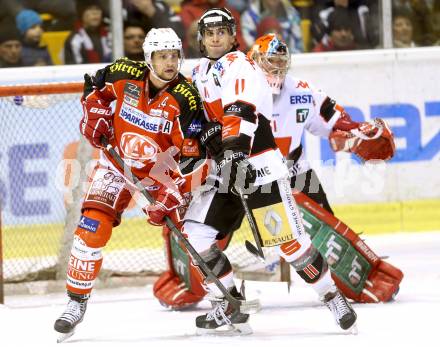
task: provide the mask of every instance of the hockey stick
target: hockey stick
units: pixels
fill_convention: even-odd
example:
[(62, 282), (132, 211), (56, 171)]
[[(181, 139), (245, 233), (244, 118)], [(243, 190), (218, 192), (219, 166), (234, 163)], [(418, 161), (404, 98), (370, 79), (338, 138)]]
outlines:
[(245, 246), (248, 251), (255, 256), (264, 263), (265, 262), (265, 258), (260, 241), (260, 235), (258, 227), (256, 223), (255, 218), (247, 203), (246, 199), (241, 188), (237, 188), (239, 196), (251, 229), (256, 245), (256, 247), (250, 242), (247, 239), (245, 242)]
[[(165, 222), (168, 227), (184, 245), (192, 257), (197, 263), (197, 264), (201, 269), (207, 280), (214, 282), (229, 303), (236, 309), (240, 310), (240, 312), (245, 313), (256, 312), (260, 310), (260, 303), (258, 299), (247, 301), (241, 301), (236, 298), (228, 291), (217, 277), (206, 264), (202, 258), (187, 239), (182, 234), (180, 230), (175, 225), (169, 216), (165, 216)], [(101, 142), (105, 147), (106, 150), (124, 171), (124, 177), (128, 174), (132, 177), (127, 177), (138, 189), (143, 196), (148, 200), (152, 205), (155, 201), (142, 184), (138, 177), (133, 174), (131, 170), (111, 145), (105, 137), (101, 137)]]

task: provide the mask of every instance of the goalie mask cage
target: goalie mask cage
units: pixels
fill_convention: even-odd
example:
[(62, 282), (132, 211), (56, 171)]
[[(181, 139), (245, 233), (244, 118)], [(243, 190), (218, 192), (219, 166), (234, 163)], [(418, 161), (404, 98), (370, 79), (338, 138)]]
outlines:
[[(87, 178), (94, 166), (99, 153), (86, 142), (79, 133), (79, 123), (83, 111), (79, 102), (83, 83), (51, 83), (45, 84), (0, 87), (0, 136), (1, 140), (0, 159), (0, 198), (2, 202), (2, 219), (1, 238), (3, 245), (3, 279), (4, 283), (58, 279), (64, 279), (74, 231), (79, 220), (82, 197), (87, 188)], [(123, 216), (121, 225), (114, 229), (112, 236), (104, 250), (104, 260), (99, 278), (115, 275), (124, 276), (157, 275), (166, 269), (161, 229), (149, 226), (140, 208), (132, 201)], [(252, 235), (245, 221), (242, 227), (235, 234), (226, 252), (236, 271), (255, 266), (258, 261), (244, 249), (244, 239), (252, 240)], [(273, 256), (274, 251), (270, 249), (265, 252), (276, 263), (279, 259)], [(269, 274), (275, 269), (268, 266), (262, 271)]]

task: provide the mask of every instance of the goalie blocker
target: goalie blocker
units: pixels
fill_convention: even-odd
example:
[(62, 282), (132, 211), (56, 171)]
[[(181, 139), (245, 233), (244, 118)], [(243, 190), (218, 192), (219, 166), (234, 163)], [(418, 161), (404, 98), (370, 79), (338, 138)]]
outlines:
[[(372, 251), (364, 241), (350, 228), (314, 201), (301, 192), (294, 192), (295, 199), (301, 211), (305, 228), (312, 238), (312, 242), (329, 264), (332, 276), (336, 284), (346, 297), (360, 303), (369, 303), (386, 302), (392, 300), (399, 290), (399, 285), (403, 277), (402, 271), (382, 259)], [(185, 249), (165, 226), (163, 234), (165, 241), (169, 269), (160, 276), (153, 287), (154, 294), (161, 304), (169, 308), (179, 310), (196, 304), (205, 297), (206, 292), (203, 286), (203, 277), (195, 266), (191, 262), (190, 258)], [(227, 237), (217, 243), (222, 250), (226, 248), (231, 238)]]

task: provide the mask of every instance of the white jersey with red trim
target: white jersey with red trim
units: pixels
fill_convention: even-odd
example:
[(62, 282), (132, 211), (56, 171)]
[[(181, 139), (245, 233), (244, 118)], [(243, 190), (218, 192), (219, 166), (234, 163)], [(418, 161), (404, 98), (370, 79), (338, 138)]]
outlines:
[(270, 126), (272, 118), (272, 106), (271, 89), (260, 67), (239, 50), (225, 55), (214, 63), (206, 58), (201, 58), (199, 64), (193, 70), (192, 79), (201, 96), (204, 106), (206, 116), (211, 120), (220, 122), (223, 127), (222, 136), (223, 140), (246, 135), (251, 138), (250, 160), (257, 170), (258, 174), (255, 184), (260, 185), (268, 183), (288, 175), (287, 168), (283, 160), (281, 152), (277, 149)]
[[(281, 90), (280, 94), (274, 97), (273, 116), (272, 127), (277, 145), (285, 157), (294, 152), (300, 146), (303, 133), (306, 130), (316, 136), (328, 138), (333, 127), (340, 115), (340, 111), (335, 111), (334, 115), (329, 119), (321, 114), (321, 109), (324, 102), (330, 98), (321, 90), (315, 88), (306, 81), (287, 75)], [(297, 174), (307, 171), (310, 167), (304, 157), (303, 151), (299, 158), (294, 172)]]
[[(225, 55), (212, 64), (208, 58), (201, 58), (199, 63), (193, 70), (192, 75), (192, 79), (198, 89), (204, 104), (206, 113), (210, 120), (224, 123), (223, 116), (225, 106), (240, 100), (255, 106), (255, 112), (262, 115), (271, 121), (272, 109), (272, 103), (265, 102), (270, 94), (270, 88), (261, 69), (243, 53), (239, 51), (235, 51)], [(242, 124), (240, 131), (248, 132), (247, 131)]]

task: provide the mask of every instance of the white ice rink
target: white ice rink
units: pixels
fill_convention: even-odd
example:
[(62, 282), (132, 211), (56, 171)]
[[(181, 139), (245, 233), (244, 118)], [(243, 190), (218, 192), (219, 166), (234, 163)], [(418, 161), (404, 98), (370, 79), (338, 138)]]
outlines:
[[(340, 347), (411, 346), (416, 347), (439, 346), (440, 312), (440, 232), (427, 233), (413, 233), (368, 237), (367, 242), (377, 254), (390, 256), (389, 261), (403, 270), (405, 276), (401, 284), (401, 290), (394, 302), (385, 304), (355, 304), (358, 315), (358, 335), (348, 335), (336, 326), (329, 311), (319, 303), (313, 291), (296, 280), (289, 295), (283, 283), (248, 282), (248, 296), (260, 298), (263, 307), (261, 311), (251, 317), (251, 323), (254, 335), (234, 337), (203, 337), (195, 335), (194, 318), (210, 306), (206, 303), (200, 304), (196, 310), (184, 312), (170, 312), (161, 307), (153, 297), (150, 286), (139, 288), (127, 288), (96, 291), (91, 299), (84, 321), (78, 326), (76, 334), (64, 343), (70, 346), (86, 347), (93, 346), (173, 346), (177, 347), (192, 346), (253, 346), (306, 347), (311, 346)], [(25, 346), (56, 346), (56, 334), (53, 330), (54, 321), (63, 310), (67, 300), (61, 293), (43, 296), (7, 296), (5, 306), (0, 306), (0, 347)]]

